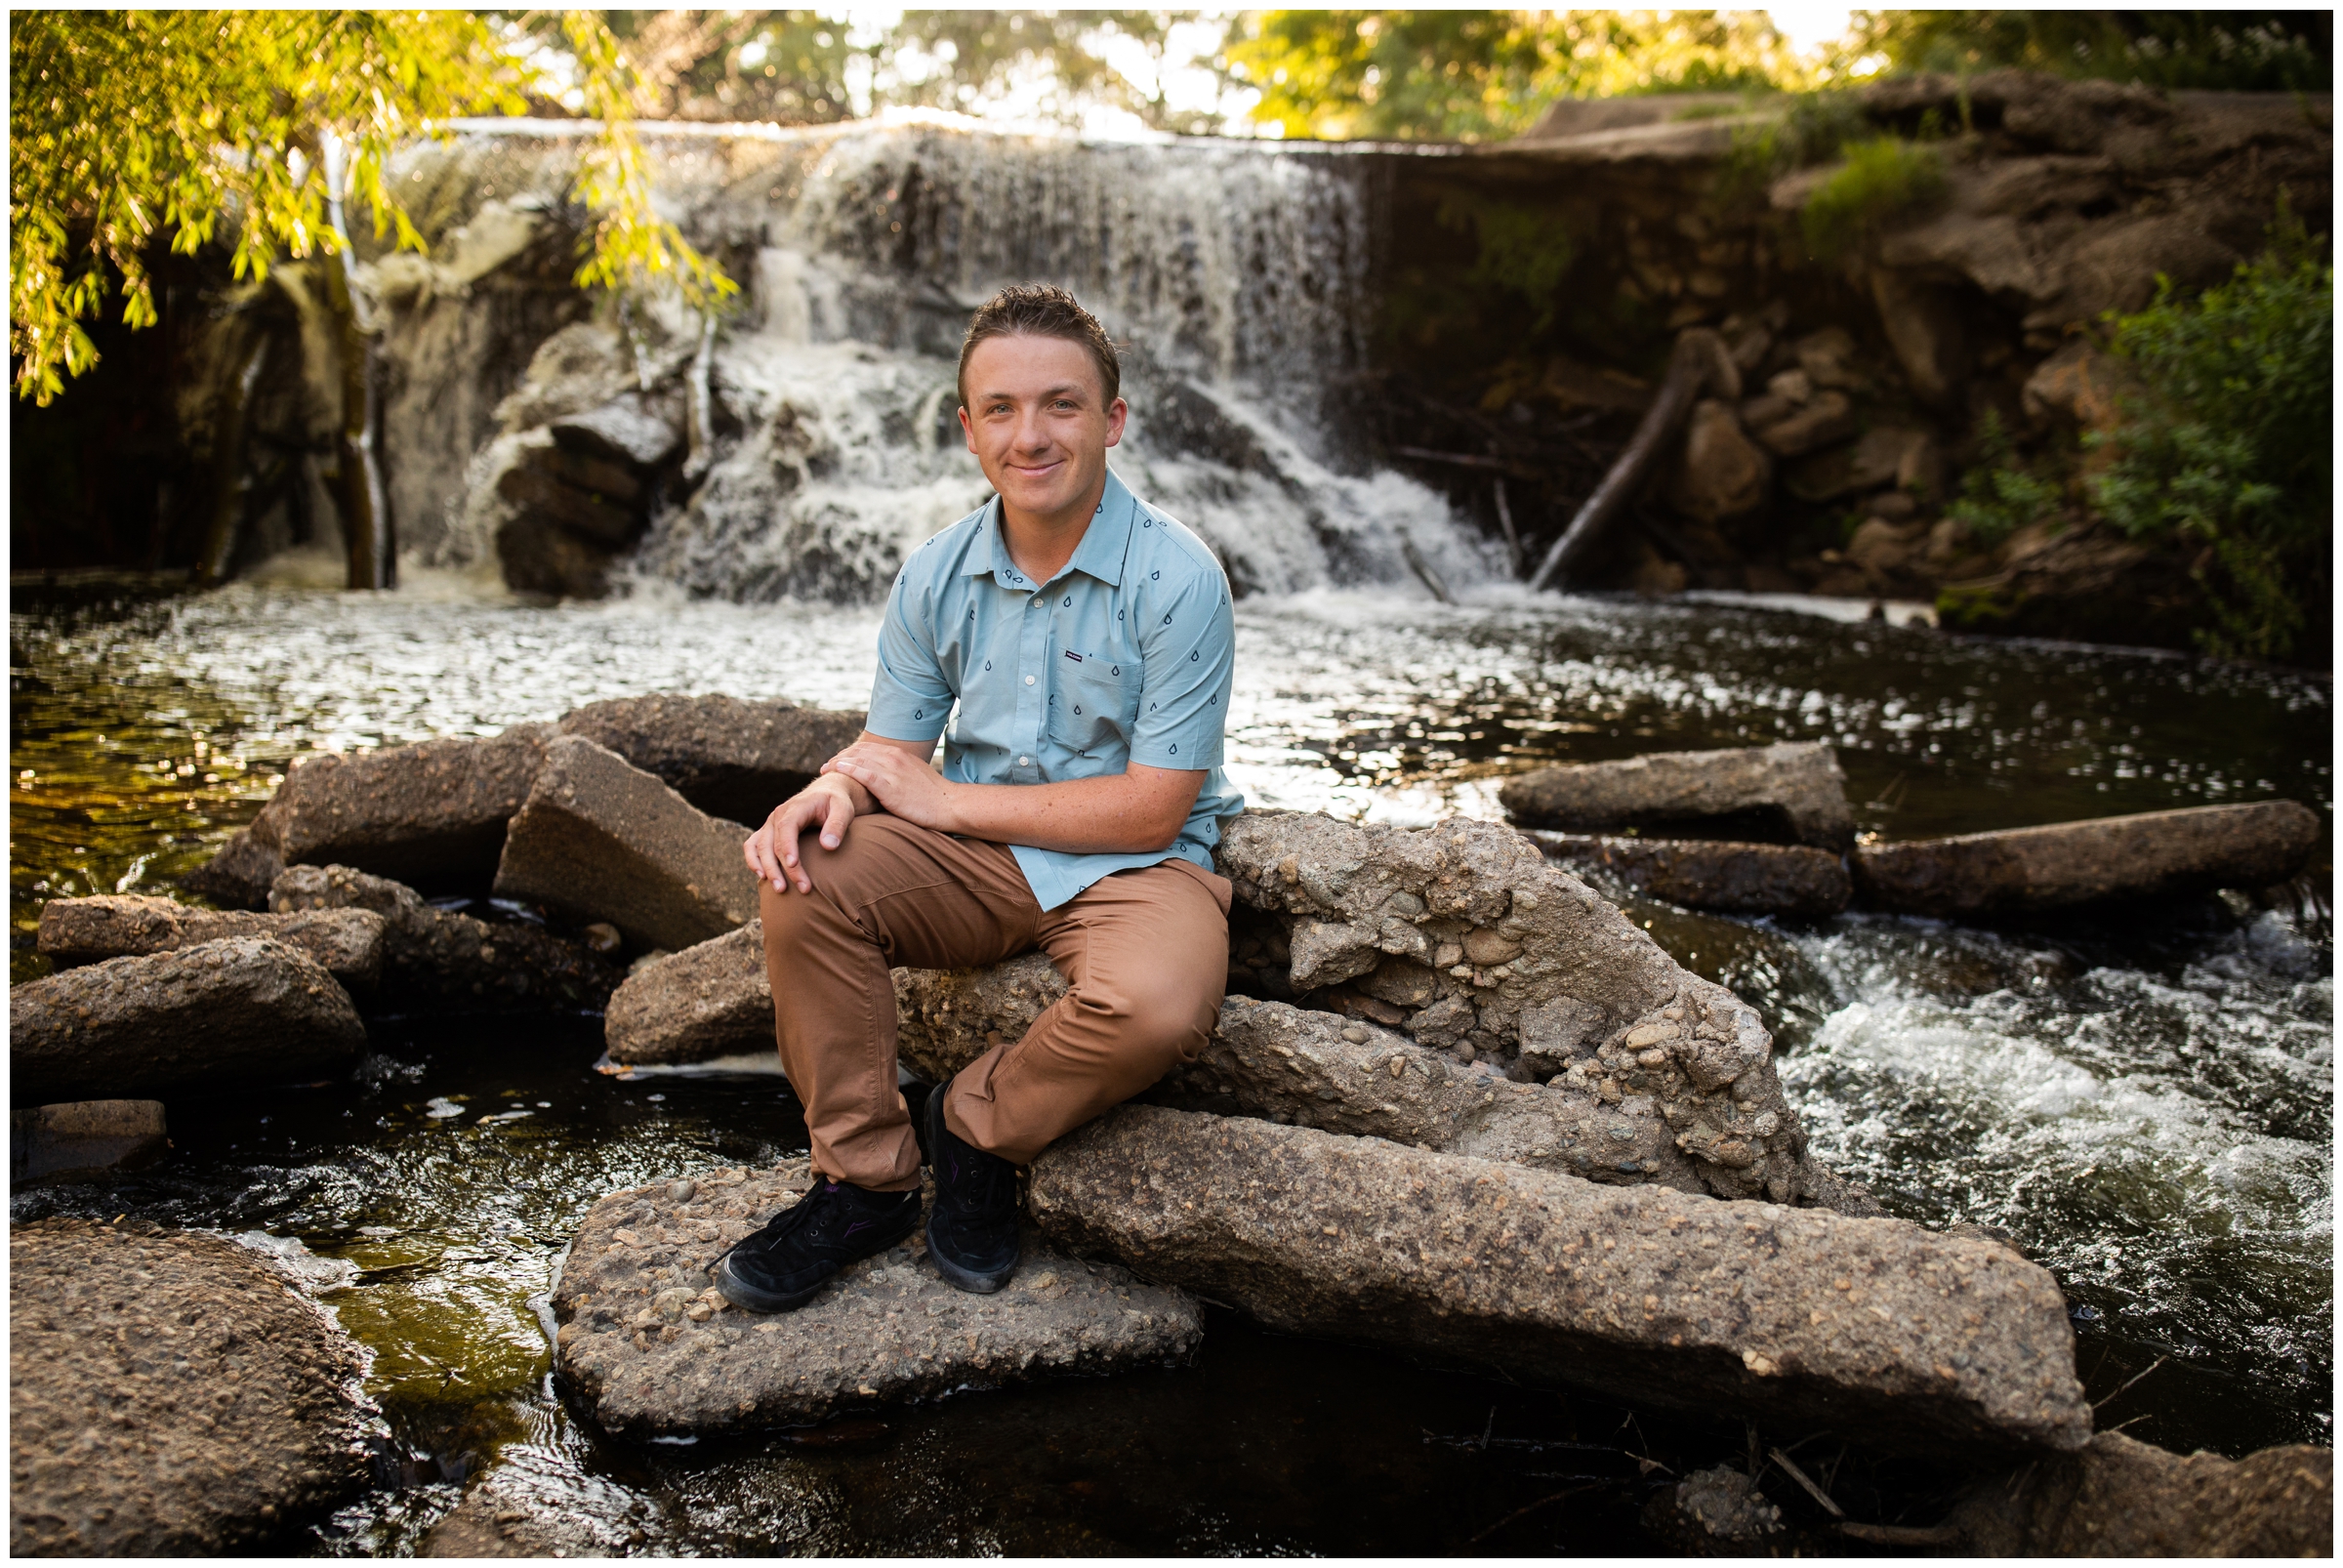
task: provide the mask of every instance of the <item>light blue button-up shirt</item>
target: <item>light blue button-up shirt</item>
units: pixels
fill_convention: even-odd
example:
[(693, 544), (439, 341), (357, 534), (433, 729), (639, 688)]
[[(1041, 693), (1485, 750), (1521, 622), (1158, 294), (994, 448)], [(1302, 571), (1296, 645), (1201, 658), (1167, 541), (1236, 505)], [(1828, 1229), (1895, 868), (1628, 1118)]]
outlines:
[(1233, 616), (1227, 578), (1211, 551), (1188, 528), (1136, 499), (1110, 470), (1099, 507), (1070, 561), (1046, 585), (1023, 576), (1002, 539), (999, 497), (922, 544), (899, 571), (886, 606), (866, 727), (877, 736), (933, 744), (958, 703), (943, 757), (945, 777), (966, 783), (1030, 784), (1124, 773), (1130, 763), (1209, 773), (1175, 844), (1158, 852), (1086, 854), (1011, 846), (1040, 907), (1054, 909), (1110, 873), (1183, 857), (1210, 871), (1222, 822), (1244, 808), (1221, 772), (1224, 723), (1233, 679)]

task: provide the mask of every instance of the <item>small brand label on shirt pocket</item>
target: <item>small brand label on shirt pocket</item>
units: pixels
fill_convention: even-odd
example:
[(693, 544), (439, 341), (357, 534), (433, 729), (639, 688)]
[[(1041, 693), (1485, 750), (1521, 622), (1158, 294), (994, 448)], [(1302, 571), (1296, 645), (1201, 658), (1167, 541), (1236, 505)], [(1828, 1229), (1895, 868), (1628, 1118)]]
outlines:
[(1127, 746), (1136, 721), (1142, 676), (1138, 660), (1064, 649), (1052, 663), (1054, 683), (1048, 722), (1050, 738), (1077, 753), (1095, 753), (1107, 747)]

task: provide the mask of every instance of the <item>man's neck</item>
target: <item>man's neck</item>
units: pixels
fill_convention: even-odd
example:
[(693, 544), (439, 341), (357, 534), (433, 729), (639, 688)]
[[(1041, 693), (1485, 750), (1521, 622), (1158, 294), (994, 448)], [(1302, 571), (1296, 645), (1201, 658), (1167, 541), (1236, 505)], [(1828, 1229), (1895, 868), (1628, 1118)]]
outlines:
[(1083, 501), (1058, 513), (1038, 514), (1011, 507), (1004, 496), (1001, 511), (1003, 538), (1012, 562), (1036, 585), (1047, 584), (1062, 571), (1078, 549), (1101, 504), (1107, 476), (1102, 473), (1098, 482)]

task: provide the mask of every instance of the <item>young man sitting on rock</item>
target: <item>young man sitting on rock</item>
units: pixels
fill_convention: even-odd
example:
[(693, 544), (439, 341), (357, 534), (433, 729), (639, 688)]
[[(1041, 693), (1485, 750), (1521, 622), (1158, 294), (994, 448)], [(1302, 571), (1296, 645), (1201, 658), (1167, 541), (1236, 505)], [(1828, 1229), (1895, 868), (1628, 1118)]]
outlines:
[[(744, 846), (760, 887), (763, 938), (782, 1063), (804, 1107), (817, 1179), (806, 1196), (719, 1261), (714, 1279), (728, 1300), (757, 1312), (796, 1308), (849, 1263), (899, 1243), (919, 1221), (920, 1152), (896, 1077), (897, 1022), (889, 969), (987, 966), (1040, 947), (1071, 984), (1021, 1039), (999, 1043), (927, 1097), (925, 1123), (936, 1186), (927, 1252), (946, 1280), (972, 1293), (999, 1291), (1018, 1261), (1016, 1172), (1056, 1138), (1198, 1056), (1225, 984), (1230, 884), (1212, 869), (1221, 823), (1243, 806), (1218, 771), (1234, 660), (1229, 586), (1213, 553), (1185, 527), (1136, 499), (1106, 467), (1127, 421), (1115, 348), (1093, 317), (1060, 288), (1007, 289), (974, 314), (960, 359), (961, 425), (998, 497), (915, 550), (898, 575), (885, 609), (866, 730), (804, 792), (779, 806)], [(957, 703), (939, 773), (928, 762)]]

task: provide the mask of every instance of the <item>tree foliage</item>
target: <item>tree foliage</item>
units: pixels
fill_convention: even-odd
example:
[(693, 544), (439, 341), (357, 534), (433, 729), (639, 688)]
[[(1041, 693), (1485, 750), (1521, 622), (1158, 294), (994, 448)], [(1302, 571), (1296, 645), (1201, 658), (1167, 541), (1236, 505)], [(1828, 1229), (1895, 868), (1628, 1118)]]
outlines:
[(1252, 116), (1292, 138), (1482, 141), (1526, 131), (1553, 99), (1666, 91), (1760, 89), (1806, 85), (1809, 72), (1761, 12), (1679, 11), (1269, 11), (1239, 19), (1225, 52), (1231, 78), (1263, 94)]
[(2267, 252), (2193, 301), (2177, 294), (2165, 280), (2150, 309), (2115, 322), (2114, 348), (2136, 365), (2147, 389), (2113, 434), (2085, 438), (2113, 449), (2113, 460), (2088, 485), (2102, 515), (2133, 537), (2210, 548), (2212, 562), (2198, 572), (2216, 622), (2200, 636), (2210, 651), (2277, 658), (2289, 653), (2306, 621), (2303, 607), (2327, 594), (2333, 519), (2333, 268), (2297, 220), (2281, 214)]
[(2331, 91), (2332, 17), (2327, 11), (2218, 11), (2167, 12), (2034, 10), (2030, 11), (1883, 11), (1860, 13), (1850, 53), (1882, 55), (1892, 69), (1965, 72), (2004, 66), (2043, 70), (2061, 75), (2119, 79), (2171, 89)]
[[(579, 281), (621, 286), (672, 282), (696, 304), (710, 304), (734, 286), (651, 209), (647, 173), (631, 126), (634, 77), (609, 31), (593, 12), (563, 12), (544, 22), (544, 35), (467, 12), (38, 12), (17, 13), (11, 35), (11, 347), (19, 394), (45, 403), (97, 357), (84, 327), (118, 286), (125, 321), (140, 327), (156, 319), (145, 256), (157, 241), (190, 255), (227, 228), (235, 276), (262, 277), (277, 255), (334, 254), (342, 245), (328, 220), (328, 164), (346, 168), (343, 196), (365, 203), (378, 232), (415, 249), (423, 243), (384, 177), (394, 148), (461, 114), (525, 112), (531, 102), (575, 90), (578, 104), (606, 123), (582, 162), (578, 191), (596, 219)], [(548, 74), (547, 51), (576, 65), (575, 87)]]

